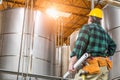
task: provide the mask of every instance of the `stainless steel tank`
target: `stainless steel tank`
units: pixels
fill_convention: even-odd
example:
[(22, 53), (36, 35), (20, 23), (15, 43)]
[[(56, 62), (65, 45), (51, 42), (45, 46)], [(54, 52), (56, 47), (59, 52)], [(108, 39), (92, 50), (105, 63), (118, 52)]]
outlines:
[[(21, 72), (42, 75), (54, 75), (54, 63), (55, 55), (54, 57), (55, 51), (55, 38), (54, 23), (53, 25), (54, 20), (49, 17), (42, 12), (38, 11), (33, 11), (22, 8), (15, 8), (17, 9), (13, 9), (5, 10), (0, 12), (0, 69), (3, 69), (8, 71)], [(17, 80), (17, 76), (19, 80), (22, 80), (24, 77), (12, 75), (10, 74), (0, 73), (0, 80)], [(40, 79), (37, 80), (47, 80), (42, 78)], [(35, 80), (35, 78), (32, 78), (32, 80)]]
[(117, 48), (115, 53), (113, 57), (112, 58), (113, 63), (113, 67), (111, 71), (110, 72), (110, 79), (108, 80), (119, 80), (120, 78), (120, 69), (119, 71), (120, 65), (120, 61), (119, 63), (120, 59), (120, 8), (118, 7), (113, 6), (109, 5), (108, 5), (103, 9), (104, 13), (104, 25), (109, 33), (110, 33), (111, 36), (116, 43), (117, 44)]

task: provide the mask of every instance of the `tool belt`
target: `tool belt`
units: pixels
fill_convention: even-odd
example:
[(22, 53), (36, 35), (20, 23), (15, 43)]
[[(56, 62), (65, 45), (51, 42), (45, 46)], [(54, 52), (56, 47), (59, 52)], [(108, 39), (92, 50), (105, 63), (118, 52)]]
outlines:
[(100, 67), (108, 66), (107, 67), (109, 71), (112, 67), (112, 62), (109, 58), (99, 57), (91, 57), (86, 60), (88, 64), (89, 65), (85, 65), (83, 68), (83, 70), (89, 73), (90, 74), (96, 74), (100, 73)]
[(112, 61), (108, 58), (106, 58), (107, 66), (108, 70), (111, 70), (112, 66)]

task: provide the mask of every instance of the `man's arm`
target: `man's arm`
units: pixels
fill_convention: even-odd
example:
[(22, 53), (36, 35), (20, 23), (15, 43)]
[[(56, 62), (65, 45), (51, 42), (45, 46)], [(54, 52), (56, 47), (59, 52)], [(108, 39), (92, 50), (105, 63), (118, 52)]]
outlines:
[(108, 52), (107, 51), (108, 55), (109, 56), (113, 56), (116, 49), (116, 44), (115, 43), (109, 35), (109, 41)]
[(76, 41), (75, 46), (72, 52), (71, 53), (70, 57), (72, 58), (73, 56), (77, 56), (77, 59), (79, 59), (83, 54), (86, 50), (86, 46), (87, 48), (89, 38), (90, 30), (88, 25), (85, 25), (85, 27), (84, 25), (79, 33), (78, 37)]
[(75, 71), (73, 67), (73, 66), (75, 63), (83, 54), (84, 53), (88, 43), (89, 35), (89, 26), (83, 26), (80, 32), (79, 33), (75, 46), (70, 56), (71, 58), (70, 57), (69, 70), (70, 72), (74, 72)]
[(77, 60), (77, 56), (74, 56), (70, 58), (69, 69), (70, 72), (74, 72), (75, 71), (73, 67), (74, 67), (74, 63), (75, 64)]

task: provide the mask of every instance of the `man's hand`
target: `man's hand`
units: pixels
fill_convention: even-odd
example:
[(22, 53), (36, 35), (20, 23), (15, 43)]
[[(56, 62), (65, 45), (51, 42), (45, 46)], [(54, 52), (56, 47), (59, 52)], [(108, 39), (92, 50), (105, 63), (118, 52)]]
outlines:
[(69, 68), (69, 72), (71, 73), (75, 73), (77, 71), (74, 69), (74, 65), (77, 60), (77, 57), (75, 56), (70, 59)]
[(69, 66), (69, 71), (70, 73), (74, 73), (76, 71), (73, 66), (74, 66), (74, 65), (70, 63)]

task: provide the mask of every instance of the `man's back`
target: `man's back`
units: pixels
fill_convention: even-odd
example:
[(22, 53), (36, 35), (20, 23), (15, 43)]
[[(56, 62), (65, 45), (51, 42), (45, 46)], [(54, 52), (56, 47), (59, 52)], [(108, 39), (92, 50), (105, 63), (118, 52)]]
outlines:
[[(111, 48), (116, 46), (114, 42), (110, 37), (106, 31), (105, 33), (105, 31), (99, 24), (93, 23), (91, 24), (88, 25), (88, 26), (90, 30), (89, 36), (89, 40), (88, 45), (86, 49), (86, 52), (91, 53), (93, 57), (94, 56), (103, 56), (104, 57), (109, 55), (109, 56), (113, 54), (115, 50), (116, 49), (113, 49)], [(110, 50), (111, 49), (113, 50)]]

